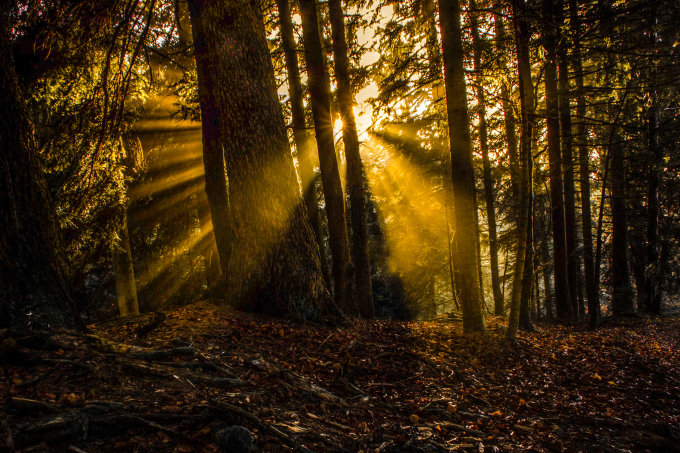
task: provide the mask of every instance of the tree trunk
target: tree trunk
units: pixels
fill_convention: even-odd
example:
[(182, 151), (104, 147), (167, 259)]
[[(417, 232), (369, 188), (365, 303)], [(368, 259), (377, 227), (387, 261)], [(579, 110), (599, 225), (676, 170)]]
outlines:
[(12, 53), (10, 15), (12, 2), (2, 1), (0, 5), (0, 104), (4, 107), (0, 120), (0, 276), (0, 327), (39, 328), (73, 327), (78, 323), (74, 300), (67, 284), (67, 266), (55, 210), (51, 202), (44, 178), (34, 139), (32, 126), (26, 112), (22, 93), (19, 85)]
[(530, 35), (528, 30), (526, 4), (524, 0), (513, 0), (512, 4), (518, 62), (518, 69), (520, 93), (521, 123), (520, 147), (519, 212), (517, 223), (517, 244), (511, 301), (511, 309), (508, 323), (507, 338), (514, 341), (520, 321), (520, 309), (522, 304), (524, 271), (527, 254), (528, 220), (529, 222), (531, 188), (529, 184), (529, 176), (531, 157), (531, 145), (534, 117), (534, 96), (531, 78), (531, 72), (529, 48)]
[(580, 38), (582, 33), (577, 0), (569, 0), (571, 30), (574, 36), (573, 51), (576, 91), (576, 111), (577, 121), (576, 132), (579, 160), (580, 187), (581, 195), (582, 213), (583, 257), (586, 294), (588, 301), (589, 322), (591, 327), (595, 327), (599, 310), (599, 297), (594, 269), (590, 178), (590, 164), (588, 141), (588, 134), (586, 126), (586, 108)]
[(328, 273), (324, 253), (325, 249), (321, 232), (318, 197), (316, 183), (314, 151), (314, 144), (305, 119), (302, 84), (300, 72), (289, 0), (277, 0), (281, 32), (281, 40), (285, 58), (287, 72), (294, 138), (299, 166), (299, 172), (305, 205), (307, 214), (320, 250), (322, 267), (326, 283), (330, 286), (332, 282)]
[[(139, 315), (139, 308), (133, 262), (129, 238), (128, 217), (128, 197), (126, 192), (125, 201), (118, 206), (120, 225), (115, 239), (112, 245), (112, 261), (115, 278), (119, 312), (120, 316)], [(121, 136), (120, 140), (121, 154), (124, 158), (124, 173), (129, 177), (136, 175), (143, 167), (143, 151), (141, 142), (138, 136), (128, 133)]]
[(198, 80), (199, 98), (201, 111), (204, 171), (205, 177), (205, 191), (207, 196), (213, 227), (213, 232), (218, 252), (222, 278), (228, 278), (228, 265), (232, 250), (233, 235), (229, 209), (229, 201), (221, 132), (221, 122), (215, 94), (213, 90), (216, 85), (215, 61), (208, 43), (202, 15), (202, 8), (194, 1), (189, 1), (190, 16)]
[(528, 156), (522, 156), (526, 161), (527, 168), (523, 170), (522, 177), (526, 179), (524, 182), (527, 188), (525, 189), (528, 193), (522, 195), (528, 199), (528, 204), (525, 215), (527, 216), (526, 231), (526, 242), (525, 259), (522, 280), (522, 286), (519, 321), (519, 327), (524, 330), (530, 332), (535, 330), (532, 322), (530, 309), (531, 289), (534, 278), (535, 263), (534, 244), (535, 240), (533, 202), (534, 204), (533, 177), (533, 156), (537, 154), (538, 146), (538, 141), (532, 124), (531, 148)]
[[(612, 139), (611, 162), (611, 199), (612, 223), (612, 310), (615, 315), (627, 315), (635, 312), (633, 293), (630, 278), (628, 256), (628, 245), (626, 191), (625, 158), (624, 151), (620, 138), (615, 132)], [(616, 128), (616, 124), (611, 127)]]
[(331, 107), (330, 81), (321, 45), (315, 0), (301, 0), (300, 3), (307, 70), (318, 153), (328, 222), (330, 247), (332, 255), (335, 300), (338, 307), (348, 314), (357, 314), (357, 309), (352, 292), (353, 267), (351, 263), (345, 217), (344, 198), (335, 151)]
[[(508, 153), (511, 181), (511, 191), (515, 199), (519, 199), (519, 180), (520, 176), (518, 152), (518, 141), (516, 131), (516, 120), (510, 95), (511, 95), (510, 83), (504, 79), (501, 83), (501, 101), (504, 118), (504, 123)], [(507, 58), (508, 52), (506, 44), (507, 37), (502, 10), (502, 6), (499, 0), (493, 0), (494, 18), (494, 26), (496, 34), (495, 44), (499, 57), (500, 70), (504, 70), (508, 68), (508, 63)]]
[(127, 207), (121, 206), (121, 225), (118, 232), (118, 236), (112, 247), (113, 268), (116, 281), (116, 288), (119, 312), (119, 316), (139, 315), (139, 309), (133, 264), (128, 231), (127, 212)]
[[(656, 87), (656, 72), (655, 63), (652, 63), (650, 78), (650, 83), (648, 121), (649, 151), (651, 162), (647, 185), (647, 263), (645, 275), (645, 281), (646, 311), (660, 315), (662, 306), (661, 283), (661, 276), (659, 258), (659, 189), (660, 175), (663, 157), (659, 144), (659, 114)], [(653, 1), (650, 5), (649, 29), (650, 43), (654, 53), (658, 44), (657, 17), (657, 7)]]
[[(476, 87), (478, 106), (480, 148), (482, 153), (483, 169), (483, 180), (489, 236), (489, 248), (492, 290), (495, 312), (498, 307), (502, 312), (503, 301), (501, 293), (498, 265), (498, 253), (497, 230), (494, 197), (494, 182), (489, 155), (488, 130), (486, 115), (486, 100), (484, 90), (484, 82), (481, 72), (481, 57), (483, 44), (479, 35), (476, 13), (471, 13), (471, 23), (474, 54), (474, 67), (476, 74)], [(470, 9), (475, 11), (475, 1), (470, 1)]]
[(555, 289), (557, 315), (561, 320), (573, 319), (574, 313), (569, 288), (567, 265), (567, 251), (565, 229), (565, 216), (560, 144), (560, 132), (557, 81), (557, 46), (558, 32), (555, 20), (558, 15), (555, 0), (544, 0), (544, 20), (543, 39), (546, 52), (545, 73), (545, 89), (547, 120), (547, 129), (551, 209), (552, 227), (553, 233)]
[(649, 149), (652, 159), (647, 184), (647, 263), (645, 275), (645, 287), (646, 305), (645, 309), (650, 313), (661, 314), (661, 292), (659, 274), (659, 242), (658, 238), (659, 218), (659, 171), (660, 155), (658, 138), (659, 118), (658, 109), (656, 105), (656, 96), (654, 92), (650, 100), (651, 104), (648, 115), (649, 129)]
[(224, 160), (229, 180), (229, 195), (233, 245), (227, 267), (226, 300), (236, 307), (275, 314), (295, 313), (306, 319), (318, 319), (330, 310), (330, 300), (322, 275), (319, 258), (319, 250), (302, 201), (278, 96), (259, 4), (256, 0), (227, 0), (219, 2), (202, 2), (191, 0), (192, 23), (201, 23), (205, 46), (195, 48), (204, 53), (203, 81), (212, 96), (219, 127), (219, 140), (224, 150)]
[[(571, 115), (569, 80), (569, 70), (566, 44), (563, 40), (558, 47), (558, 70), (559, 74), (558, 91), (558, 101), (559, 105), (562, 160), (562, 170), (564, 178), (565, 235), (567, 254), (567, 272), (570, 298), (574, 315), (578, 317), (579, 310), (578, 299), (578, 288), (579, 274), (577, 250), (577, 238), (573, 154), (573, 137)], [(559, 13), (558, 25), (562, 23), (562, 14)]]
[(475, 187), (465, 81), (463, 61), (464, 57), (460, 23), (460, 6), (458, 0), (440, 0), (440, 18), (443, 49), (446, 96), (452, 169), (452, 176), (454, 197), (455, 229), (456, 275), (459, 275), (458, 288), (463, 309), (463, 326), (465, 331), (483, 331), (484, 327), (480, 301), (476, 249), (476, 233), (474, 195)]
[(373, 303), (366, 217), (363, 169), (360, 152), (360, 148), (355, 118), (353, 108), (354, 103), (349, 70), (349, 58), (345, 33), (344, 16), (341, 0), (329, 0), (329, 12), (333, 36), (333, 46), (339, 108), (343, 126), (342, 130), (345, 154), (347, 165), (347, 190), (349, 194), (350, 214), (352, 230), (352, 259), (355, 269), (355, 278), (359, 308), (359, 313), (366, 318), (372, 318), (375, 314)]

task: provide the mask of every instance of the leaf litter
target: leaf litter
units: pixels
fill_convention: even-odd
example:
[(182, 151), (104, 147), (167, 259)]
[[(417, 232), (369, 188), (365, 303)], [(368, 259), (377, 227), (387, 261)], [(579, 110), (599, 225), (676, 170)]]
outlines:
[(5, 403), (0, 416), (0, 439), (11, 436), (18, 451), (52, 451), (223, 452), (214, 434), (217, 424), (245, 426), (253, 434), (256, 451), (444, 452), (449, 451), (680, 451), (680, 317), (618, 320), (591, 331), (579, 326), (542, 325), (536, 333), (522, 333), (513, 346), (503, 340), (502, 318), (490, 318), (486, 334), (463, 334), (459, 319), (447, 317), (431, 322), (353, 321), (348, 327), (329, 327), (268, 318), (224, 309), (205, 301), (165, 312), (160, 323), (157, 313), (93, 326), (91, 336), (78, 336), (70, 332), (57, 332), (40, 339), (4, 333), (3, 344), (17, 342), (2, 359), (0, 387)]

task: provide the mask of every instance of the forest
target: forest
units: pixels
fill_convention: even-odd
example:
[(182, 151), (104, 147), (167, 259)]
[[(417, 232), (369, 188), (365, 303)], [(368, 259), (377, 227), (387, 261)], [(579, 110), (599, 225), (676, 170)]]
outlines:
[(240, 452), (680, 451), (680, 3), (669, 0), (0, 0), (0, 452)]

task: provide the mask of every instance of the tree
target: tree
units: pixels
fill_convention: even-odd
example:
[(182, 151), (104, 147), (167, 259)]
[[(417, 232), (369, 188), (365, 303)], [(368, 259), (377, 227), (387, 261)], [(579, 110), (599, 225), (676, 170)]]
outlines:
[(10, 14), (12, 10), (11, 1), (1, 1), (0, 7), (0, 101), (3, 106), (3, 113), (0, 117), (0, 222), (0, 273), (3, 277), (0, 281), (0, 325), (21, 328), (74, 327), (77, 323), (74, 299), (67, 282), (68, 268), (62, 246), (61, 234), (37, 153), (32, 127), (25, 110), (25, 103), (16, 73), (11, 41)]
[(527, 286), (523, 284), (525, 280), (525, 270), (527, 255), (528, 223), (529, 219), (531, 190), (529, 176), (529, 168), (531, 156), (531, 144), (534, 122), (534, 96), (531, 78), (531, 70), (529, 50), (529, 43), (530, 37), (527, 20), (527, 6), (524, 0), (513, 0), (512, 6), (517, 54), (520, 97), (521, 130), (520, 141), (519, 166), (520, 170), (519, 179), (519, 214), (517, 222), (517, 242), (511, 299), (511, 308), (508, 323), (507, 338), (511, 341), (515, 339), (520, 320), (520, 311), (524, 294)]
[(635, 312), (633, 292), (631, 284), (628, 257), (628, 232), (626, 198), (626, 174), (624, 150), (621, 138), (616, 131), (617, 125), (613, 124), (611, 151), (611, 197), (612, 223), (612, 309), (615, 314), (622, 315), (630, 314)]
[(209, 89), (219, 127), (217, 136), (223, 149), (228, 181), (232, 241), (239, 246), (232, 248), (227, 267), (226, 300), (236, 307), (276, 314), (295, 313), (305, 318), (318, 319), (330, 310), (329, 299), (321, 271), (318, 247), (304, 210), (273, 75), (273, 69), (267, 45), (259, 2), (248, 0), (229, 0), (221, 2), (189, 2), (193, 23), (200, 23), (206, 45), (204, 49), (197, 45), (197, 52), (205, 51), (207, 65), (198, 65), (199, 76)]
[(466, 331), (483, 331), (484, 327), (480, 301), (477, 252), (476, 245), (477, 226), (475, 222), (476, 207), (474, 201), (475, 186), (468, 112), (465, 76), (463, 63), (464, 55), (462, 44), (460, 7), (459, 0), (440, 0), (439, 4), (446, 93), (446, 100), (452, 169), (455, 217), (455, 263), (459, 295), (463, 309), (463, 326)]
[[(558, 87), (559, 120), (561, 140), (560, 144), (561, 152), (561, 161), (564, 189), (565, 233), (568, 282), (572, 308), (575, 316), (581, 315), (577, 299), (579, 281), (580, 281), (577, 251), (577, 237), (573, 153), (573, 136), (571, 116), (570, 88), (569, 83), (569, 63), (568, 59), (566, 33), (562, 35), (557, 47)], [(563, 21), (563, 13), (561, 3), (557, 8), (555, 20), (557, 29), (561, 28)]]
[(215, 63), (212, 49), (209, 48), (208, 39), (201, 7), (198, 2), (189, 1), (189, 6), (198, 84), (199, 100), (200, 105), (203, 148), (203, 158), (205, 173), (205, 191), (207, 196), (220, 263), (223, 278), (227, 278), (229, 270), (228, 266), (231, 256), (233, 236), (229, 207), (229, 202), (226, 173), (224, 159), (224, 151), (221, 134), (220, 112), (215, 93), (211, 90), (217, 85)]
[[(659, 141), (659, 128), (660, 124), (658, 100), (658, 94), (656, 88), (657, 81), (656, 62), (652, 62), (649, 78), (650, 79), (648, 115), (648, 144), (651, 163), (647, 179), (647, 250), (644, 294), (646, 298), (645, 303), (645, 309), (652, 313), (660, 314), (662, 305), (661, 289), (659, 281), (660, 274), (659, 269), (659, 216), (660, 206), (659, 199), (660, 171), (662, 156)], [(652, 55), (656, 54), (659, 38), (657, 12), (657, 6), (654, 2), (649, 4), (649, 37)]]
[(558, 25), (556, 21), (558, 14), (555, 0), (543, 0), (544, 12), (543, 45), (546, 51), (545, 74), (545, 91), (546, 105), (548, 150), (550, 173), (550, 195), (552, 207), (551, 212), (553, 233), (555, 292), (557, 314), (560, 319), (568, 319), (574, 316), (573, 306), (571, 302), (567, 269), (567, 250), (565, 228), (565, 216), (562, 169), (561, 167), (560, 134), (557, 76), (557, 55)]
[(301, 0), (300, 3), (307, 70), (322, 182), (328, 221), (329, 239), (333, 265), (333, 276), (335, 287), (334, 295), (337, 306), (348, 314), (355, 314), (357, 310), (352, 292), (352, 283), (354, 272), (350, 258), (348, 238), (345, 217), (344, 198), (335, 150), (331, 109), (330, 81), (322, 48), (315, 0)]
[[(128, 207), (127, 192), (119, 208), (120, 226), (113, 244), (112, 256), (114, 272), (116, 280), (116, 289), (118, 300), (119, 315), (123, 316), (139, 314), (139, 307), (133, 262), (129, 236), (128, 219)], [(126, 165), (124, 170), (129, 178), (139, 171), (142, 163), (143, 153), (140, 140), (137, 136), (129, 133), (121, 136), (121, 154), (125, 157)]]
[(333, 51), (339, 108), (343, 126), (342, 132), (347, 166), (347, 190), (349, 194), (349, 204), (352, 229), (352, 261), (354, 265), (357, 296), (360, 314), (366, 318), (372, 318), (375, 313), (373, 303), (366, 217), (363, 169), (361, 158), (356, 122), (353, 110), (353, 97), (349, 69), (349, 57), (345, 32), (344, 15), (341, 0), (329, 0), (329, 13), (331, 22), (333, 38)]
[(314, 170), (314, 146), (311, 135), (306, 126), (302, 86), (289, 0), (277, 0), (281, 33), (281, 39), (286, 65), (294, 138), (299, 165), (300, 178), (302, 182), (303, 198), (305, 202), (306, 210), (318, 244), (322, 259), (322, 268), (328, 285), (332, 284), (330, 278), (325, 270), (324, 249), (319, 214), (319, 207), (316, 186), (316, 178)]
[(592, 228), (590, 170), (590, 161), (586, 123), (586, 107), (583, 66), (581, 48), (581, 23), (578, 11), (578, 0), (569, 0), (570, 23), (573, 39), (573, 49), (574, 75), (576, 90), (576, 115), (577, 119), (576, 134), (578, 153), (580, 184), (581, 212), (584, 274), (590, 324), (591, 328), (595, 327), (599, 310), (599, 297), (594, 267)]
[[(503, 300), (501, 292), (498, 265), (498, 245), (494, 190), (494, 181), (489, 154), (488, 128), (486, 116), (487, 103), (482, 72), (482, 60), (483, 44), (479, 33), (476, 13), (472, 13), (470, 17), (474, 56), (474, 69), (476, 73), (475, 86), (477, 97), (477, 112), (479, 120), (479, 137), (483, 166), (483, 183), (489, 235), (489, 248), (492, 290), (495, 308), (503, 307)], [(470, 9), (476, 10), (475, 1), (471, 0)]]
[[(513, 105), (510, 97), (511, 93), (510, 84), (507, 79), (510, 77), (504, 77), (501, 83), (501, 104), (503, 113), (505, 137), (510, 170), (511, 188), (512, 195), (515, 200), (519, 199), (520, 187), (519, 189), (520, 169), (518, 151), (518, 143), (516, 129), (516, 120)], [(496, 35), (495, 45), (498, 53), (498, 60), (501, 71), (507, 71), (508, 57), (507, 39), (503, 15), (501, 5), (498, 0), (494, 0), (493, 4), (494, 14), (494, 27)], [(496, 303), (494, 310), (495, 315), (500, 315), (504, 314), (505, 310), (504, 304)]]

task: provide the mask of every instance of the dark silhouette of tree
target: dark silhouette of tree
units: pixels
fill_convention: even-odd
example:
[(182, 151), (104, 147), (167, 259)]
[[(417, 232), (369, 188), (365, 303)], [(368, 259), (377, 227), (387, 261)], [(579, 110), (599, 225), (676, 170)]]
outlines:
[(0, 235), (0, 273), (3, 277), (0, 282), (0, 325), (24, 328), (73, 327), (77, 324), (74, 297), (68, 285), (68, 269), (56, 216), (46, 185), (41, 164), (37, 152), (33, 128), (25, 110), (25, 103), (15, 68), (15, 63), (10, 42), (11, 34), (10, 15), (13, 9), (9, 1), (0, 2), (0, 101), (3, 106), (3, 113), (0, 117), (0, 217), (2, 224)]
[(257, 2), (246, 0), (206, 3), (190, 2), (192, 22), (200, 21), (206, 44), (208, 77), (204, 79), (214, 100), (215, 113), (219, 122), (218, 136), (223, 150), (228, 182), (232, 245), (227, 268), (225, 296), (234, 307), (272, 313), (295, 313), (306, 318), (317, 319), (330, 311), (329, 299), (321, 271), (318, 248), (301, 198), (280, 104), (278, 98), (260, 10)]
[(455, 214), (455, 257), (454, 266), (458, 275), (457, 286), (463, 310), (463, 321), (464, 329), (470, 331), (483, 331), (484, 327), (481, 309), (481, 297), (479, 290), (477, 247), (477, 228), (475, 212), (477, 208), (474, 202), (475, 183), (472, 162), (472, 148), (470, 135), (465, 76), (463, 64), (464, 55), (462, 46), (460, 5), (458, 0), (440, 0), (439, 4), (446, 92), (446, 103), (448, 118)]
[(359, 313), (366, 318), (372, 318), (375, 313), (373, 304), (366, 218), (363, 166), (360, 153), (358, 133), (353, 108), (354, 103), (351, 84), (348, 49), (345, 31), (344, 15), (341, 0), (329, 0), (329, 12), (333, 35), (333, 51), (339, 108), (343, 126), (342, 132), (347, 166), (347, 190), (349, 194), (349, 206), (352, 231), (352, 260), (355, 270), (355, 278)]
[(323, 190), (328, 221), (329, 239), (333, 265), (332, 269), (335, 301), (338, 307), (348, 314), (356, 314), (358, 310), (352, 290), (354, 271), (350, 258), (349, 244), (345, 216), (345, 206), (334, 142), (331, 108), (330, 80), (322, 48), (316, 2), (312, 0), (302, 0), (300, 3), (308, 80), (310, 93)]

